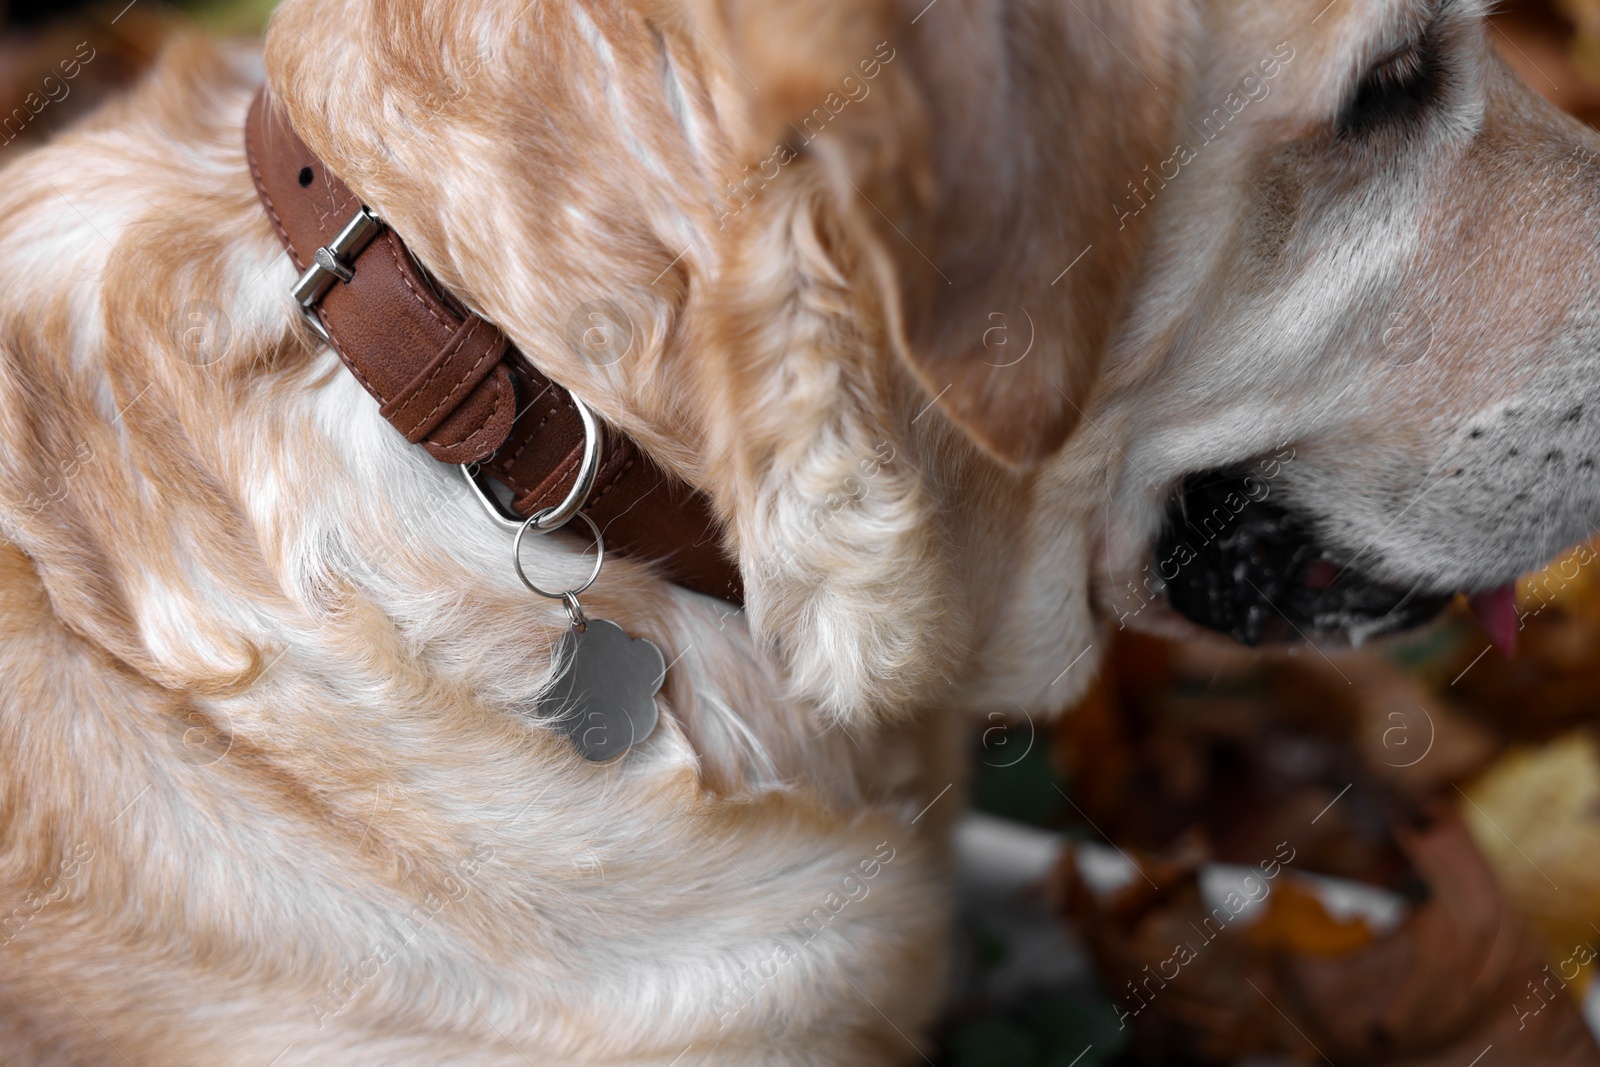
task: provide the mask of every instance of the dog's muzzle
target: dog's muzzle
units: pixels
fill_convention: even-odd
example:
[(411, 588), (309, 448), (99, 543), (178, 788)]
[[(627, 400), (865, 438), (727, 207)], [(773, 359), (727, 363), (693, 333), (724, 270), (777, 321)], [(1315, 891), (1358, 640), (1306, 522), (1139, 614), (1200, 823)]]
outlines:
[(1189, 475), (1171, 497), (1154, 567), (1173, 609), (1188, 620), (1250, 646), (1308, 640), (1321, 636), (1343, 637), (1353, 643), (1423, 625), (1440, 614), (1453, 598), (1377, 582), (1323, 551), (1307, 522), (1272, 499), (1256, 499), (1252, 491), (1261, 484), (1241, 468)]

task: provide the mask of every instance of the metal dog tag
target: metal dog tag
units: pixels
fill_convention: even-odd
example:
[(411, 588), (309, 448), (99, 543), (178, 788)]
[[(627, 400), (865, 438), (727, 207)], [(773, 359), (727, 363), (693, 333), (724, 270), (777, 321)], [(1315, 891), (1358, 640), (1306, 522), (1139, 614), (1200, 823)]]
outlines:
[(568, 630), (562, 650), (565, 668), (548, 695), (539, 702), (539, 713), (572, 737), (581, 756), (595, 762), (608, 761), (647, 739), (658, 725), (659, 712), (654, 698), (665, 680), (665, 660), (659, 648), (647, 639), (630, 637), (620, 626), (605, 620), (586, 620), (585, 628)]

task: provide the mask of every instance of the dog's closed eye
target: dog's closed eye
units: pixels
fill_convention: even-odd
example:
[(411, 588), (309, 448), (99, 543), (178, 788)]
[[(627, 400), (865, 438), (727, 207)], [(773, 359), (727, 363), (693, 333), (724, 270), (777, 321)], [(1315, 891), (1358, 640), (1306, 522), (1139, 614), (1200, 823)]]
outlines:
[(1396, 39), (1361, 73), (1335, 125), (1340, 137), (1353, 140), (1385, 135), (1405, 136), (1418, 130), (1429, 113), (1444, 105), (1453, 85), (1450, 43), (1459, 25), (1470, 23), (1477, 6), (1470, 0), (1419, 0), (1410, 5), (1409, 17), (1403, 17)]
[(1381, 59), (1363, 76), (1339, 121), (1340, 132), (1349, 137), (1365, 137), (1385, 130), (1402, 130), (1418, 123), (1441, 95), (1446, 76), (1442, 52), (1432, 33), (1425, 38)]

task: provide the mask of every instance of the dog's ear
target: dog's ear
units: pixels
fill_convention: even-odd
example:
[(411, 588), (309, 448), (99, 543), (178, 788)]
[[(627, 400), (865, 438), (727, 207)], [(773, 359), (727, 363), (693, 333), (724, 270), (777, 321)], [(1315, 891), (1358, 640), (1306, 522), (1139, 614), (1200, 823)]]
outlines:
[[(977, 3), (933, 6), (904, 31), (900, 73), (914, 81), (926, 112), (922, 153), (931, 187), (897, 199), (870, 170), (855, 181), (892, 264), (905, 352), (921, 383), (950, 419), (991, 455), (1024, 468), (1046, 458), (1063, 444), (1081, 420), (1137, 264), (1152, 165), (1161, 158), (1173, 93), (1159, 87), (1170, 64), (1162, 54), (1162, 26), (1135, 33), (1133, 4), (1015, 5)], [(1105, 34), (1123, 42), (1141, 41), (1149, 53), (1108, 60)]]
[(985, 1), (924, 6), (861, 0), (637, 0), (643, 7), (658, 3), (707, 27), (719, 25), (728, 38), (712, 57), (728, 60), (733, 89), (741, 96), (746, 180), (729, 185), (733, 194), (764, 185), (762, 150), (777, 145), (822, 163), (843, 206), (875, 233), (882, 283), (902, 352), (931, 399), (983, 449), (1010, 465), (1027, 468), (1055, 452), (1080, 422), (1138, 259), (1146, 206), (1166, 183), (1155, 171), (1173, 111), (1171, 19), (1125, 3), (1086, 0), (1086, 5), (1022, 5)]

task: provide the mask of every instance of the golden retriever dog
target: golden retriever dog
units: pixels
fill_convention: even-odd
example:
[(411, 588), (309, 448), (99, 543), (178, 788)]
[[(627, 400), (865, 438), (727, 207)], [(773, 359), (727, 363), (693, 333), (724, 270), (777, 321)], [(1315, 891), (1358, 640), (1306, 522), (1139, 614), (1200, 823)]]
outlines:
[[(264, 56), (183, 41), (137, 91), (39, 151), (13, 150), (0, 191), (0, 598), (0, 927), (0, 1060), (30, 1064), (884, 1064), (925, 1061), (944, 979), (946, 829), (960, 806), (954, 723), (998, 701), (1048, 714), (1083, 691), (1109, 626), (1211, 627), (1245, 640), (1357, 640), (1419, 621), (1460, 590), (1507, 632), (1506, 583), (1600, 518), (1595, 306), (1596, 138), (1538, 101), (1493, 56), (1479, 0), (478, 0), (289, 0), (275, 15)], [(667, 666), (657, 731), (613, 762), (592, 764), (533, 710), (558, 676), (569, 615), (516, 580), (509, 542), (458, 474), (397, 434), (289, 297), (297, 273), (255, 193), (243, 138), (246, 112), (264, 79), (279, 113), (461, 303), (505, 331), (532, 362), (713, 503), (744, 578), (746, 612), (674, 586), (646, 559), (611, 559), (582, 607), (659, 646)], [(532, 538), (521, 559), (547, 583), (589, 566), (582, 538)]]

